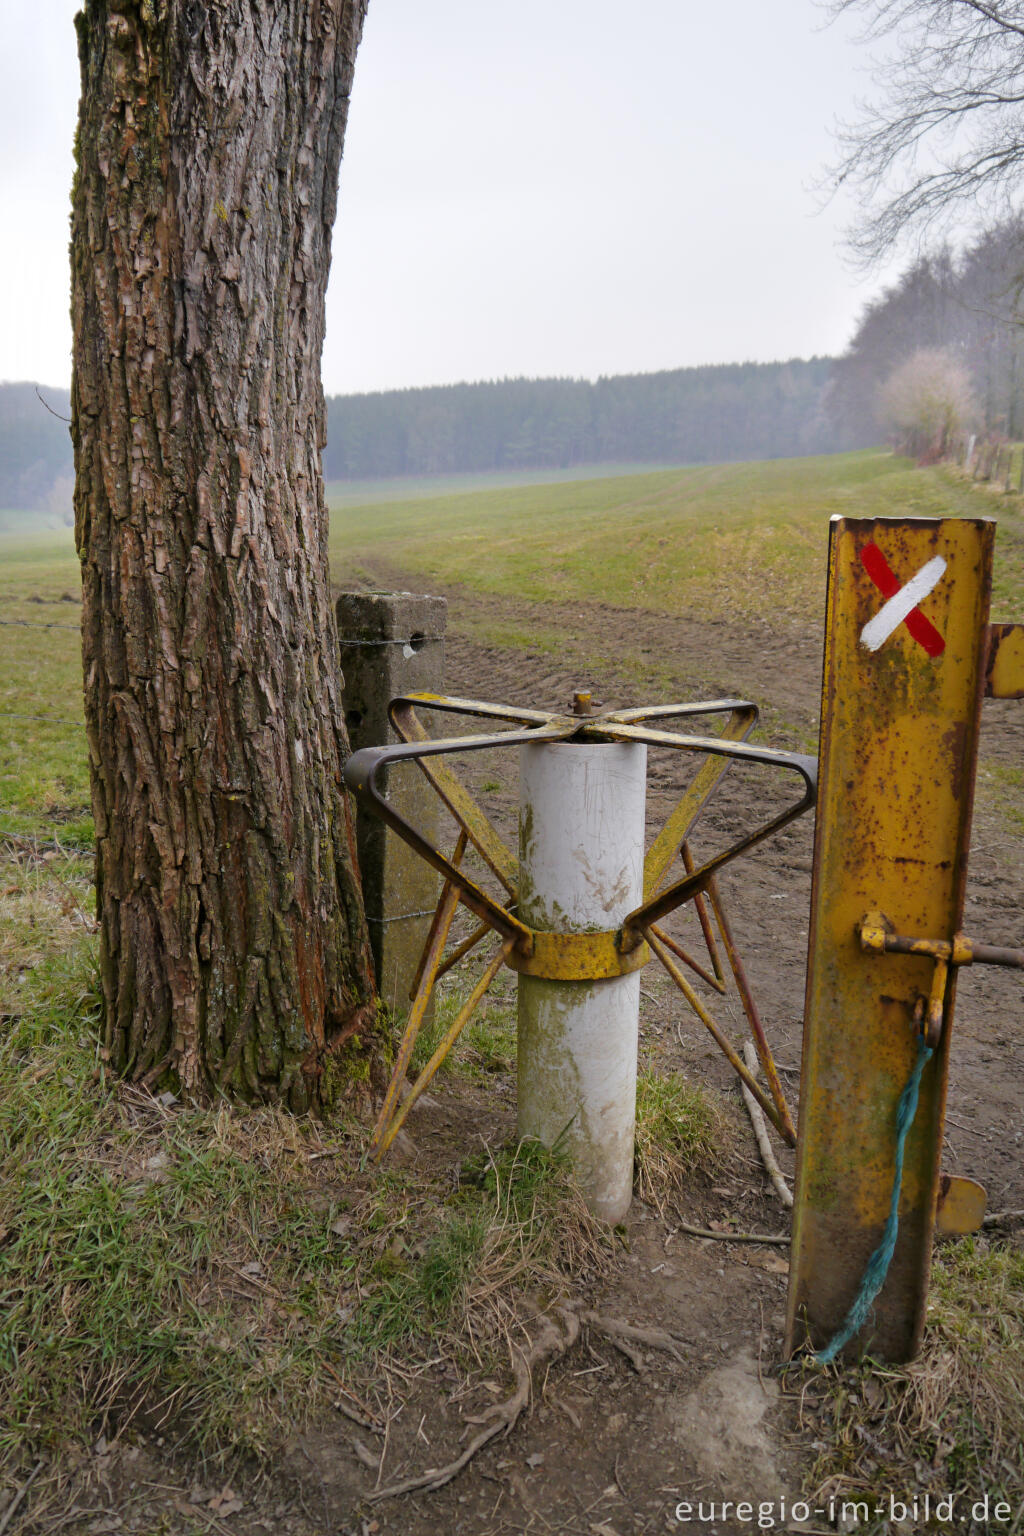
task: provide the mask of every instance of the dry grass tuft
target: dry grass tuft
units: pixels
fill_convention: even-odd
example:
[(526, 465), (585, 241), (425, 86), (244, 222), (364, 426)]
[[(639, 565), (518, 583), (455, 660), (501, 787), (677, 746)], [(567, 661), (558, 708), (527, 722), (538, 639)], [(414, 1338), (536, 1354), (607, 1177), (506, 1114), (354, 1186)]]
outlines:
[(936, 1499), (952, 1496), (961, 1510), (988, 1494), (991, 1506), (1005, 1501), (1015, 1513), (1003, 1530), (1024, 1530), (1024, 1252), (1018, 1244), (970, 1237), (942, 1245), (935, 1258), (924, 1349), (918, 1359), (906, 1366), (882, 1366), (869, 1361), (859, 1367), (830, 1370), (822, 1380), (816, 1406), (829, 1443), (812, 1470), (813, 1500), (882, 1496), (901, 1488)]
[(724, 1121), (723, 1111), (709, 1091), (689, 1082), (677, 1073), (662, 1074), (649, 1065), (638, 1074), (635, 1143), (635, 1189), (638, 1196), (662, 1212), (665, 1199), (683, 1188), (695, 1171), (711, 1172), (719, 1158)]

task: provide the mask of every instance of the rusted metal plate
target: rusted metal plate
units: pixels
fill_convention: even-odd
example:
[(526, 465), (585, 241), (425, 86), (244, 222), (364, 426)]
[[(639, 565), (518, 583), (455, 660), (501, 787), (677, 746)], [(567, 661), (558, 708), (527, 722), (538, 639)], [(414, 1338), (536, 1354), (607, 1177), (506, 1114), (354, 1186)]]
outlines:
[(997, 698), (1024, 698), (1024, 624), (991, 624), (989, 628), (989, 644), (986, 689), (987, 696)]
[[(915, 1010), (931, 991), (936, 962), (930, 955), (872, 952), (861, 947), (858, 930), (866, 914), (882, 912), (895, 933), (952, 942), (961, 925), (987, 635), (994, 525), (990, 520), (834, 520), (831, 530), (819, 773), (787, 1347), (823, 1346), (845, 1320), (869, 1257), (880, 1240), (892, 1194), (896, 1106), (916, 1056)], [(944, 993), (945, 1025), (936, 1054), (924, 1072), (917, 1115), (908, 1140), (896, 1254), (870, 1323), (848, 1349), (898, 1361), (914, 1356), (923, 1327), (935, 1214), (956, 967), (950, 965)]]
[(980, 1229), (985, 1215), (987, 1199), (986, 1191), (981, 1184), (968, 1178), (943, 1174), (940, 1177), (936, 1211), (936, 1228), (939, 1232), (959, 1235), (976, 1232)]

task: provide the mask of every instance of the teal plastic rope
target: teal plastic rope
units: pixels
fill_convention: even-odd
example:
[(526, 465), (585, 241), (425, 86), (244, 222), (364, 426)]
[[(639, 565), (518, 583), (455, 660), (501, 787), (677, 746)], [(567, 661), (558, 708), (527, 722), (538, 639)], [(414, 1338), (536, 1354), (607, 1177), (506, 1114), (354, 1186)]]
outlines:
[(921, 1034), (918, 1041), (918, 1054), (909, 1079), (901, 1095), (896, 1116), (896, 1139), (894, 1179), (889, 1214), (880, 1244), (868, 1260), (858, 1293), (841, 1328), (826, 1346), (811, 1357), (819, 1364), (830, 1364), (839, 1352), (863, 1327), (874, 1302), (885, 1282), (894, 1252), (899, 1229), (899, 1206), (907, 1136), (915, 1118), (922, 1074), (933, 1053)]

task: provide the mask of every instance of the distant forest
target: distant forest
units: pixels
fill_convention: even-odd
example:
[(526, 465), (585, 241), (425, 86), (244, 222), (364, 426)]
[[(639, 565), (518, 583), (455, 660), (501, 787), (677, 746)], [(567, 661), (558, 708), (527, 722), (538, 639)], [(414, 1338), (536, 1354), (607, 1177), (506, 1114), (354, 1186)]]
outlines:
[[(325, 479), (339, 480), (509, 469), (562, 469), (600, 463), (699, 463), (823, 453), (858, 444), (826, 412), (833, 360), (816, 358), (776, 363), (711, 366), (587, 381), (566, 379), (518, 379), (327, 398), (328, 441), (324, 454)], [(67, 426), (43, 408), (32, 384), (0, 384), (0, 509), (41, 509), (60, 522), (70, 519), (72, 460)], [(69, 415), (68, 392), (43, 388), (40, 392), (55, 412)]]
[(39, 386), (39, 391), (51, 410), (46, 409), (36, 392), (37, 386), (29, 383), (0, 383), (0, 511), (39, 510), (50, 513), (49, 521), (60, 523), (72, 521), (73, 459), (68, 425), (57, 417), (70, 417), (70, 391)]
[(823, 406), (834, 362), (826, 358), (714, 366), (602, 378), (595, 382), (569, 379), (522, 379), (329, 397), (324, 473), (328, 480), (508, 469), (564, 468), (599, 463), (699, 463), (792, 456), (833, 451), (847, 444), (845, 435)]
[(880, 437), (878, 409), (881, 386), (919, 350), (941, 350), (968, 372), (974, 398), (973, 419), (964, 424), (991, 438), (1017, 440), (1024, 436), (1024, 217), (1014, 217), (986, 230), (959, 253), (943, 246), (915, 260), (892, 286), (866, 308), (846, 354), (836, 362), (828, 409), (853, 437)]

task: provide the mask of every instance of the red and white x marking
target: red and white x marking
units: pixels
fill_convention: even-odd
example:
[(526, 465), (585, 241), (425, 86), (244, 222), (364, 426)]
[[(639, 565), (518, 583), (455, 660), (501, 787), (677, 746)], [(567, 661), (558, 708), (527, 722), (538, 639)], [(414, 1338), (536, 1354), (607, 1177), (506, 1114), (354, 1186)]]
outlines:
[(861, 551), (861, 562), (872, 581), (888, 600), (873, 618), (866, 623), (861, 632), (861, 643), (871, 652), (877, 651), (904, 622), (909, 632), (930, 656), (937, 657), (945, 648), (945, 639), (917, 606), (936, 586), (944, 574), (947, 562), (943, 557), (937, 556), (927, 562), (909, 581), (902, 585), (877, 545), (870, 541)]

